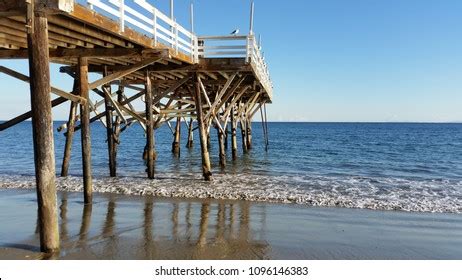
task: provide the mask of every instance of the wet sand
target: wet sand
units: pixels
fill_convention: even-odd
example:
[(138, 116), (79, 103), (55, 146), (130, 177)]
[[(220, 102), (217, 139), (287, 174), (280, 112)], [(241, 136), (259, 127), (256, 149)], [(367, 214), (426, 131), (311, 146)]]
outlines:
[(339, 208), (328, 208), (236, 201), (161, 199), (151, 197), (129, 196), (110, 194), (95, 194), (95, 203), (91, 206), (82, 205), (82, 194), (61, 192), (58, 197), (60, 232), (62, 250), (58, 256), (44, 256), (39, 251), (37, 221), (36, 196), (34, 190), (0, 190), (0, 259), (39, 259), (48, 258), (73, 259), (290, 259), (462, 259), (462, 214), (417, 213)]

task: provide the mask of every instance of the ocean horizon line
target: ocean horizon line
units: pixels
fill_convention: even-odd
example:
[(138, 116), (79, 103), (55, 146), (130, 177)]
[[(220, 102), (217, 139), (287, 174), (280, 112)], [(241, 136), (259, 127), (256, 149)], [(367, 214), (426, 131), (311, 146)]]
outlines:
[[(269, 120), (268, 123), (300, 123), (323, 124), (462, 124), (462, 121), (296, 121), (286, 120), (288, 121), (282, 120)], [(66, 122), (69, 120), (53, 120), (53, 122)], [(251, 122), (258, 123), (262, 122), (258, 120), (254, 120)], [(23, 122), (31, 122), (31, 120), (29, 119)], [(9, 120), (0, 120), (0, 122), (5, 122)], [(182, 123), (185, 121), (181, 121)]]

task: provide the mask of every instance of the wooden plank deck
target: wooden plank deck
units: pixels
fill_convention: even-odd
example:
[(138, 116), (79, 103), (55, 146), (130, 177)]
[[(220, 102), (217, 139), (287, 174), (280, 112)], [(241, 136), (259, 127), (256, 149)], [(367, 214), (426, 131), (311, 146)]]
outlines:
[[(200, 72), (204, 83), (208, 85), (215, 85), (229, 76), (227, 73), (239, 71), (247, 76), (246, 84), (256, 83), (261, 85), (268, 103), (272, 100), (272, 86), (265, 83), (264, 79), (258, 72), (259, 65), (253, 60), (236, 58), (230, 62), (233, 56), (228, 55), (224, 58), (199, 56), (196, 62), (193, 54), (187, 54), (126, 26), (122, 30), (119, 22), (100, 14), (96, 11), (76, 3), (71, 8), (65, 6), (71, 11), (55, 10), (47, 16), (50, 54), (50, 62), (66, 65), (76, 65), (79, 56), (86, 56), (91, 69), (100, 69), (93, 71), (102, 73), (102, 68), (117, 69), (127, 68), (139, 62), (144, 58), (161, 54), (163, 59), (150, 68), (155, 75), (155, 80), (161, 88), (168, 88), (168, 84), (182, 78), (190, 72)], [(0, 59), (14, 59), (27, 58), (27, 44), (26, 11), (22, 1), (11, 1), (10, 7), (0, 7), (0, 24)], [(126, 83), (131, 81), (135, 83), (144, 77), (143, 73), (136, 72), (125, 77)], [(59, 3), (63, 0), (54, 0), (55, 2)], [(240, 35), (240, 39), (248, 39)], [(239, 39), (235, 36), (229, 39)]]

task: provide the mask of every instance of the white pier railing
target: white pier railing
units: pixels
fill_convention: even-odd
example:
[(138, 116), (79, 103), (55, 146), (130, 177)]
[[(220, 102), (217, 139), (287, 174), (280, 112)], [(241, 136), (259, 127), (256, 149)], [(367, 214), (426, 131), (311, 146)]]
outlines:
[(207, 36), (197, 37), (193, 32), (189, 31), (174, 20), (163, 13), (145, 0), (76, 0), (77, 3), (87, 6), (101, 14), (118, 21), (120, 25), (120, 31), (123, 32), (126, 26), (150, 37), (154, 40), (154, 45), (161, 44), (171, 47), (178, 53), (180, 52), (189, 56), (194, 63), (198, 63), (200, 58), (213, 58), (240, 57), (245, 58), (247, 63), (251, 64), (258, 78), (270, 96), (273, 88), (267, 65), (261, 51), (261, 46), (258, 46), (254, 34), (241, 36)]
[(247, 63), (252, 64), (257, 76), (267, 92), (271, 95), (273, 86), (270, 77), (269, 70), (261, 51), (261, 47), (257, 43), (254, 35), (240, 36), (204, 36), (198, 37), (198, 54), (199, 58), (233, 58), (238, 57), (245, 58)]
[(126, 26), (135, 30), (152, 38), (156, 46), (159, 42), (174, 49), (177, 53), (181, 52), (190, 56), (193, 62), (197, 56), (195, 44), (197, 40), (196, 36), (178, 23), (173, 19), (167, 16), (145, 0), (76, 0), (77, 3), (87, 6), (101, 14), (118, 21), (120, 25), (120, 30), (123, 32)]

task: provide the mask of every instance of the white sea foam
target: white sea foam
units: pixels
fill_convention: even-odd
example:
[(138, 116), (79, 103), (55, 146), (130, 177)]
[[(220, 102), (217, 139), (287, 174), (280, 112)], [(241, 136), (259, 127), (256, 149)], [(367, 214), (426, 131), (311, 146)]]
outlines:
[[(93, 184), (94, 192), (136, 195), (150, 195), (160, 197), (183, 198), (202, 198), (244, 200), (252, 201), (302, 204), (314, 206), (359, 208), (424, 212), (439, 212), (462, 213), (462, 181), (448, 180), (411, 180), (395, 178), (372, 178), (353, 176), (349, 177), (323, 176), (266, 176), (251, 174), (214, 174), (214, 182), (203, 182), (199, 174), (184, 174), (180, 175), (171, 173), (159, 176), (156, 180), (149, 180), (142, 177), (95, 178)], [(0, 188), (35, 188), (35, 177), (28, 176), (0, 176)], [(82, 179), (78, 177), (57, 178), (58, 190), (77, 192), (82, 191)]]

